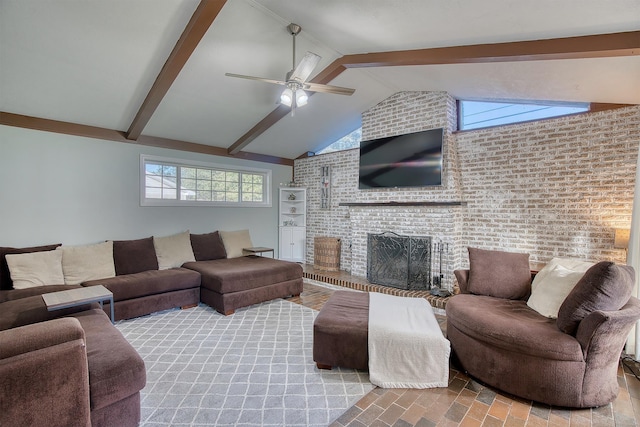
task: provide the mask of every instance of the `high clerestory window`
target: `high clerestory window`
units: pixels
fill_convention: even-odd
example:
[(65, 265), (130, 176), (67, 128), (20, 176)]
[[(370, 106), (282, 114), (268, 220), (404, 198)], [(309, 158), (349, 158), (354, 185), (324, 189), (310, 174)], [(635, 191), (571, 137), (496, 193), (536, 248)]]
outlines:
[(460, 100), (458, 103), (459, 130), (469, 130), (528, 121), (544, 119), (578, 113), (589, 111), (589, 103), (528, 102), (521, 102), (505, 101), (501, 102)]
[(247, 168), (233, 168), (227, 166), (191, 161), (141, 155), (140, 178), (141, 185), (140, 194), (141, 206), (248, 206), (267, 207), (271, 206), (271, 170)]
[(362, 128), (360, 127), (339, 139), (335, 141), (323, 149), (317, 152), (316, 154), (323, 154), (356, 148), (359, 148), (362, 137)]

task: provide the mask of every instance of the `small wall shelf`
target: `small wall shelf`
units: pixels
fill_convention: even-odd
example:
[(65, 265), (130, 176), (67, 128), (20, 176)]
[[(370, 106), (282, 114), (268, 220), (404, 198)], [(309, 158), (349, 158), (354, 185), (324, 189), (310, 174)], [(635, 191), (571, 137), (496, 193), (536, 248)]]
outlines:
[(468, 202), (462, 201), (454, 201), (432, 202), (400, 202), (391, 201), (387, 202), (349, 202), (339, 203), (339, 206), (360, 207), (366, 207), (379, 206), (383, 207), (406, 206), (415, 206), (436, 207), (459, 206), (466, 206)]

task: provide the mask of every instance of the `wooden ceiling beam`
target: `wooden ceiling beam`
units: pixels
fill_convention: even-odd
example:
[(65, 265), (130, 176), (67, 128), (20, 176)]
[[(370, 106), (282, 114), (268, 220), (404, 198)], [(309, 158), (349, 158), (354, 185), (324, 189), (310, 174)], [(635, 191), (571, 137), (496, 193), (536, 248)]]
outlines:
[(290, 159), (242, 151), (234, 155), (229, 155), (226, 148), (164, 138), (141, 135), (136, 141), (126, 138), (126, 132), (92, 126), (28, 116), (5, 112), (0, 112), (0, 125), (4, 125), (23, 128), (56, 133), (117, 142), (157, 147), (225, 157), (230, 157), (280, 165), (293, 166), (294, 161)]
[[(524, 61), (632, 56), (640, 55), (640, 31), (561, 38), (489, 44), (458, 46), (412, 50), (346, 55), (336, 60), (310, 81), (317, 83), (326, 84), (350, 68), (357, 68), (391, 66), (449, 64), (504, 62), (513, 61)], [(230, 154), (241, 150), (285, 116), (289, 110), (283, 111), (280, 105), (229, 147)]]
[(343, 65), (347, 68), (446, 64), (481, 63), (529, 61), (564, 59), (578, 59), (640, 55), (640, 31), (551, 39), (502, 43), (446, 47), (414, 50), (350, 55), (343, 57)]
[(160, 72), (126, 133), (126, 138), (132, 140), (138, 139), (148, 122), (195, 49), (225, 4), (227, 0), (201, 0), (199, 4)]

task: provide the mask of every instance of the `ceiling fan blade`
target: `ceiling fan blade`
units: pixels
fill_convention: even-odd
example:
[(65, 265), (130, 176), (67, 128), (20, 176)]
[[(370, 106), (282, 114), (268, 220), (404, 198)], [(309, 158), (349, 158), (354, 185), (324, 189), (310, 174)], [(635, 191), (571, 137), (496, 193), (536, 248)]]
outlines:
[(355, 89), (348, 88), (328, 85), (312, 83), (306, 83), (303, 85), (303, 89), (313, 92), (318, 92), (334, 94), (344, 95), (351, 96), (355, 91)]
[(285, 86), (287, 84), (283, 81), (258, 77), (229, 73), (225, 73), (226, 76), (246, 79), (260, 81), (268, 83), (276, 84)]
[(300, 82), (305, 82), (309, 77), (314, 69), (321, 59), (320, 55), (310, 52), (306, 52), (306, 53), (289, 78), (291, 80), (296, 80)]

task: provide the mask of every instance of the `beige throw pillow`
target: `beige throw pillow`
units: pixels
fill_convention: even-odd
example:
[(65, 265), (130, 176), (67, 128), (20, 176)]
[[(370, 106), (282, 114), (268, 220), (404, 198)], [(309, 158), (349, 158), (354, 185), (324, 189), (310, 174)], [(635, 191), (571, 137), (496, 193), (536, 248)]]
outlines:
[(531, 287), (532, 294), (536, 289), (536, 288), (545, 278), (547, 274), (555, 269), (557, 265), (569, 270), (584, 273), (595, 264), (594, 263), (578, 259), (570, 258), (553, 258), (536, 274), (532, 282)]
[(557, 318), (560, 307), (566, 298), (578, 282), (583, 276), (585, 272), (575, 271), (565, 268), (560, 265), (556, 265), (551, 271), (546, 272), (542, 280), (539, 281), (527, 302), (528, 306), (542, 315), (551, 318)]
[(64, 284), (64, 277), (62, 267), (62, 251), (52, 250), (50, 251), (38, 252), (19, 254), (7, 254), (5, 258), (9, 269), (11, 278), (13, 282), (14, 289), (22, 289), (46, 285), (55, 285)]
[(109, 241), (101, 243), (81, 246), (62, 246), (58, 248), (62, 253), (62, 266), (65, 284), (78, 284), (92, 280), (108, 278), (115, 276), (115, 270), (113, 254), (113, 241)]
[(196, 261), (191, 244), (190, 233), (187, 229), (187, 231), (170, 236), (160, 237), (153, 237), (153, 241), (157, 257), (159, 270), (181, 267), (184, 263)]
[(225, 247), (227, 258), (232, 258), (241, 257), (244, 255), (243, 248), (248, 248), (253, 247), (249, 232), (249, 230), (228, 231), (220, 231), (219, 233)]

